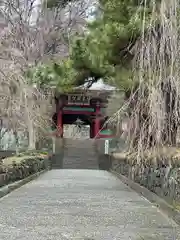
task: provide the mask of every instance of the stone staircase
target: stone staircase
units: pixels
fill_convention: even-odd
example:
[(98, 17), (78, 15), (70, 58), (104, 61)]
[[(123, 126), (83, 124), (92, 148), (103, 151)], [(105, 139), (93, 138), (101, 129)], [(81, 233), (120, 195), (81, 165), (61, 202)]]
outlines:
[(63, 156), (64, 154), (63, 161), (63, 169), (99, 169), (98, 162), (94, 148), (93, 141), (92, 139), (70, 139), (66, 138), (65, 140), (64, 138), (64, 151)]

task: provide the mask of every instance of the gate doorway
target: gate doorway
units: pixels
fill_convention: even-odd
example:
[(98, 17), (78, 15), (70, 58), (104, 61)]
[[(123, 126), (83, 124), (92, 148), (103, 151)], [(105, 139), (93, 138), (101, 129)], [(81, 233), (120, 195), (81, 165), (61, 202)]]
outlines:
[(108, 91), (93, 91), (77, 90), (72, 93), (66, 94), (60, 94), (55, 97), (56, 111), (53, 117), (54, 126), (58, 131), (57, 136), (62, 138), (66, 136), (76, 138), (102, 138), (113, 137), (102, 132), (107, 129), (104, 126), (104, 124), (108, 118), (105, 113), (108, 101), (108, 97), (112, 94)]
[(63, 129), (63, 135), (65, 138), (78, 139), (89, 139), (90, 137), (90, 126), (88, 125), (71, 124), (64, 124)]

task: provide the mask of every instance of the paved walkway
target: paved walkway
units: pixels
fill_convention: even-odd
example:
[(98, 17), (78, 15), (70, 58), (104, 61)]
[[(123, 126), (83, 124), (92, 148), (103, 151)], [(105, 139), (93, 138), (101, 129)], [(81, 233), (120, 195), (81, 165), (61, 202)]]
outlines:
[(180, 233), (175, 223), (171, 220), (161, 213), (146, 200), (133, 191), (108, 172), (95, 170), (53, 170), (46, 173), (35, 180), (14, 191), (10, 194), (0, 200), (0, 240), (65, 240), (69, 239), (90, 240), (146, 240), (173, 240), (180, 239)]

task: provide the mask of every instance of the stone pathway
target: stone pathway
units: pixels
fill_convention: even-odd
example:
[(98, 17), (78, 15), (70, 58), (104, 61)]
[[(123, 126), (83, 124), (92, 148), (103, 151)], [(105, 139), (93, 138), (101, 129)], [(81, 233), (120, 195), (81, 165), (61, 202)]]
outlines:
[(0, 199), (0, 240), (70, 240), (68, 239), (87, 240), (176, 240), (180, 239), (180, 232), (179, 227), (145, 199), (132, 190), (111, 174), (105, 171), (93, 170), (52, 170), (39, 177), (38, 179), (33, 181), (14, 191), (5, 197)]

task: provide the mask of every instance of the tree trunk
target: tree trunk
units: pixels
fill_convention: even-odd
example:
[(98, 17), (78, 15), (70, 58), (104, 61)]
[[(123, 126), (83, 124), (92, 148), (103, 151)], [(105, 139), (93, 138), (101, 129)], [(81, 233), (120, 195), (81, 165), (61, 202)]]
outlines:
[(26, 109), (26, 119), (27, 123), (28, 139), (28, 148), (29, 150), (33, 150), (36, 149), (36, 141), (35, 128), (33, 123), (33, 119), (31, 115), (32, 115), (33, 104), (32, 102), (33, 96), (28, 96), (27, 92), (26, 94), (26, 88), (24, 91), (24, 97)]
[(16, 130), (13, 131), (13, 132), (15, 139), (16, 153), (17, 156), (19, 153), (19, 141), (18, 134)]
[[(156, 133), (156, 129), (152, 130), (150, 135), (149, 131), (149, 127), (153, 127), (154, 126), (150, 126), (151, 122), (148, 115), (149, 113), (147, 104), (146, 99), (147, 96), (148, 98), (148, 91), (146, 91), (144, 95), (144, 99), (142, 100), (137, 91), (133, 99), (130, 98), (133, 93), (132, 91), (126, 94), (126, 98), (130, 100), (129, 116), (132, 120), (134, 125), (132, 130), (134, 130), (136, 125), (137, 127), (138, 125), (138, 129), (136, 129), (133, 136), (132, 137), (133, 147), (137, 149), (141, 133), (141, 137), (142, 143), (145, 147), (149, 148), (154, 146), (157, 144)], [(162, 126), (162, 135), (161, 144), (168, 145), (175, 145), (176, 143), (176, 138), (177, 134), (178, 124), (177, 107), (175, 109), (175, 104), (177, 95), (176, 90), (172, 87), (170, 82), (167, 83), (163, 84), (162, 85), (162, 89), (161, 89), (163, 97), (163, 100), (165, 104), (165, 115), (167, 116), (165, 122), (165, 127)], [(137, 111), (138, 108), (138, 113)], [(134, 117), (133, 115), (134, 112)]]
[(28, 149), (31, 150), (35, 150), (36, 148), (36, 141), (35, 130), (32, 123), (30, 122), (32, 121), (29, 121), (28, 128)]

